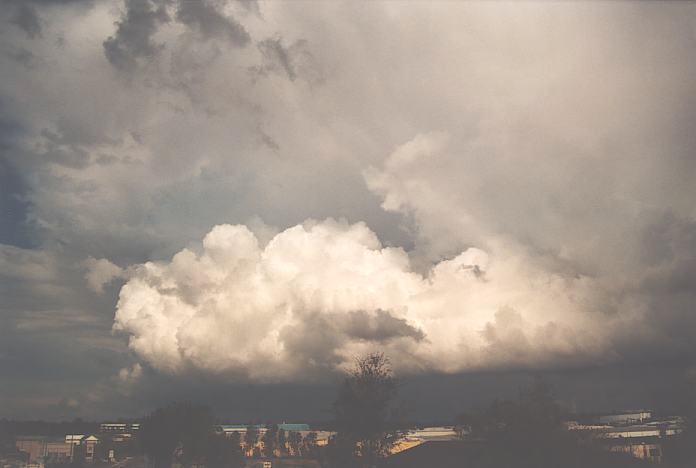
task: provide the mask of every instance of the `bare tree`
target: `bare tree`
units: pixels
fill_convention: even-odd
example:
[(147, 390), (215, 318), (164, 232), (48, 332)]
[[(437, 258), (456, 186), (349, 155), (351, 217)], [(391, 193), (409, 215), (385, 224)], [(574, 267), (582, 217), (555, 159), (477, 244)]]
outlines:
[(337, 465), (372, 467), (376, 465), (379, 459), (387, 455), (394, 442), (396, 433), (390, 422), (390, 414), (397, 392), (398, 386), (388, 359), (381, 353), (373, 353), (357, 359), (350, 375), (345, 379), (334, 404), (334, 408), (338, 433), (334, 439), (332, 451)]

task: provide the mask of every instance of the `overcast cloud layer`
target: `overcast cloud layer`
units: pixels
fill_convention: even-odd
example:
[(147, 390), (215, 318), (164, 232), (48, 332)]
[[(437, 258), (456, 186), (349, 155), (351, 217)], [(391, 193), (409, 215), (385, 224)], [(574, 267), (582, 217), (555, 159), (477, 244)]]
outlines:
[(127, 411), (127, 399), (198, 376), (214, 385), (319, 382), (335, 377), (363, 351), (385, 350), (400, 375), (531, 369), (557, 370), (592, 365), (634, 365), (639, 362), (691, 363), (696, 353), (696, 135), (696, 7), (689, 3), (571, 3), (257, 2), (128, 0), (124, 1), (10, 1), (0, 12), (0, 369), (0, 406), (6, 415), (99, 415)]

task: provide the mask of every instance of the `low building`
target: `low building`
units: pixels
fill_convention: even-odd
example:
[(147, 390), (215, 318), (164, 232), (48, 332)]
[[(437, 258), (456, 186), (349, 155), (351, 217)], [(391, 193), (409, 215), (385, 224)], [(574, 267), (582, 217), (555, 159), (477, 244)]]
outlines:
[(595, 440), (602, 444), (611, 452), (629, 454), (636, 458), (659, 463), (662, 458), (662, 445), (667, 438), (680, 434), (684, 427), (684, 421), (682, 417), (653, 418), (651, 411), (640, 410), (612, 414), (597, 417), (593, 420), (602, 424), (579, 424), (574, 421), (567, 423), (568, 429), (573, 430), (584, 431), (591, 435)]
[(276, 459), (270, 458), (272, 459), (261, 459), (247, 460), (245, 466), (247, 468), (321, 468), (322, 465), (316, 460), (304, 459), (289, 459), (291, 458)]
[(17, 450), (26, 454), (28, 464), (34, 464), (42, 466), (47, 462), (68, 462), (73, 460), (75, 453), (75, 443), (67, 442), (63, 439), (54, 439), (43, 436), (20, 436), (16, 438), (15, 446)]
[(27, 456), (27, 463), (32, 464), (43, 463), (43, 458), (45, 455), (45, 449), (46, 437), (40, 436), (19, 436), (16, 438), (15, 445), (17, 450), (26, 454)]
[(611, 452), (628, 454), (636, 458), (657, 463), (660, 463), (662, 459), (662, 442), (659, 438), (649, 437), (642, 438), (624, 439), (607, 441), (607, 449)]
[(140, 428), (140, 423), (125, 423), (120, 422), (116, 423), (100, 423), (100, 433), (115, 433), (122, 434), (127, 433), (131, 434), (138, 431)]
[(450, 441), (459, 440), (460, 438), (455, 428), (451, 426), (438, 426), (436, 427), (428, 427), (412, 429), (404, 433), (402, 437), (395, 443), (390, 452), (393, 454), (406, 450), (430, 441)]
[(302, 437), (304, 439), (311, 433), (315, 433), (316, 437), (315, 441), (317, 446), (323, 446), (327, 445), (332, 437), (336, 435), (336, 431), (313, 431), (307, 430), (305, 431), (297, 431)]
[(599, 438), (611, 439), (624, 438), (635, 438), (656, 437), (660, 437), (662, 433), (662, 429), (658, 427), (641, 425), (639, 426), (630, 426), (608, 427), (604, 427), (600, 429), (595, 429), (594, 434)]
[(45, 458), (46, 462), (61, 463), (69, 462), (73, 460), (74, 452), (74, 445), (70, 443), (66, 443), (65, 441), (47, 441), (45, 448)]
[(651, 411), (643, 410), (628, 410), (630, 411), (619, 412), (598, 416), (596, 419), (598, 423), (602, 424), (617, 425), (625, 425), (642, 423), (652, 418), (652, 414)]
[[(247, 431), (248, 427), (254, 427), (261, 436), (267, 431), (266, 425), (257, 424), (253, 425), (235, 424), (228, 424), (226, 425), (219, 425), (215, 427), (215, 431), (221, 434), (230, 435), (237, 432), (242, 437)], [(311, 432), (308, 424), (293, 424), (283, 423), (277, 425), (279, 430), (281, 429), (286, 432), (303, 432), (307, 433)]]
[(25, 468), (27, 464), (27, 454), (23, 452), (18, 451), (13, 453), (3, 453), (0, 457), (0, 468)]
[(420, 444), (411, 448), (392, 455), (385, 459), (382, 466), (390, 468), (434, 468), (459, 467), (466, 463), (466, 466), (476, 466), (480, 451), (482, 446), (478, 443), (459, 440), (432, 440)]
[(86, 462), (90, 463), (94, 461), (95, 449), (100, 440), (96, 436), (92, 435), (86, 435), (81, 441), (81, 445), (84, 450), (84, 458)]
[(69, 434), (65, 436), (65, 441), (66, 443), (70, 443), (74, 445), (78, 445), (82, 442), (80, 441), (86, 436), (83, 434)]
[(595, 437), (599, 439), (631, 439), (651, 437), (658, 438), (670, 437), (680, 434), (683, 430), (683, 425), (679, 423), (675, 423), (667, 421), (657, 421), (653, 423), (638, 425), (621, 425), (617, 426), (601, 425), (584, 425), (574, 424), (568, 425), (568, 430), (576, 430), (589, 432)]

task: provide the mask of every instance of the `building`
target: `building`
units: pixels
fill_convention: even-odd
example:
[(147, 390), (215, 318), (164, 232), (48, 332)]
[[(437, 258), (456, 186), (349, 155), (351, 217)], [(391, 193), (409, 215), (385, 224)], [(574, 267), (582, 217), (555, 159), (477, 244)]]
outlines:
[(70, 443), (74, 445), (80, 445), (82, 439), (85, 437), (84, 434), (69, 434), (65, 436), (65, 441), (66, 443)]
[[(267, 431), (266, 425), (254, 424), (256, 425), (232, 424), (227, 425), (219, 425), (215, 427), (215, 431), (220, 434), (224, 434), (228, 436), (234, 433), (238, 433), (242, 436), (247, 433), (247, 428), (251, 426), (255, 428), (261, 436)], [(311, 432), (308, 424), (291, 424), (283, 423), (277, 425), (279, 430), (281, 429), (287, 432), (294, 432), (307, 433)]]
[(17, 450), (26, 454), (28, 464), (42, 466), (47, 462), (68, 462), (73, 460), (75, 453), (75, 444), (66, 441), (62, 439), (54, 439), (42, 436), (20, 436), (16, 438), (15, 446)]
[(285, 458), (281, 459), (274, 459), (246, 460), (246, 468), (321, 468), (322, 465), (316, 460), (304, 459), (296, 459)]
[(5, 453), (0, 456), (0, 468), (26, 468), (27, 464), (27, 458), (26, 453), (18, 451), (14, 453)]
[(17, 436), (15, 444), (17, 450), (26, 454), (27, 456), (27, 463), (32, 464), (43, 463), (43, 458), (45, 455), (45, 447), (46, 437), (38, 436)]
[(667, 438), (680, 434), (684, 427), (684, 421), (682, 417), (653, 418), (651, 411), (637, 410), (595, 417), (594, 421), (601, 424), (579, 424), (575, 421), (567, 423), (568, 430), (577, 430), (587, 432), (597, 441), (606, 447), (608, 451), (612, 452), (629, 454), (636, 458), (659, 463), (662, 458), (662, 445)]
[(452, 441), (461, 439), (453, 426), (439, 426), (437, 427), (428, 427), (413, 429), (406, 432), (395, 444), (391, 451), (392, 455), (430, 441)]
[(635, 439), (612, 441), (608, 446), (609, 451), (617, 453), (626, 453), (636, 458), (653, 462), (660, 463), (662, 459), (662, 452), (661, 441), (656, 438), (646, 437), (639, 440)]
[(84, 458), (86, 462), (90, 463), (94, 461), (95, 449), (100, 440), (96, 436), (92, 435), (86, 435), (81, 441), (81, 445), (84, 449)]
[(37, 468), (43, 467), (45, 463), (49, 462), (58, 463), (64, 463), (73, 461), (78, 454), (83, 457), (85, 462), (90, 463), (94, 461), (95, 450), (99, 440), (95, 435), (89, 435), (69, 434), (62, 438), (52, 438), (44, 436), (17, 436), (15, 444), (17, 450), (26, 454), (28, 465), (37, 465)]
[(422, 443), (414, 447), (389, 456), (383, 463), (383, 467), (404, 468), (438, 468), (461, 467), (466, 460), (466, 466), (474, 467), (478, 465), (478, 460), (482, 445), (478, 443), (459, 440), (432, 440)]
[(102, 423), (100, 426), (100, 433), (107, 435), (114, 442), (124, 442), (132, 439), (134, 433), (140, 430), (140, 423)]
[(118, 434), (128, 433), (132, 434), (140, 429), (140, 423), (101, 423), (100, 426), (100, 432), (103, 433), (120, 433)]
[(45, 450), (45, 460), (48, 462), (52, 462), (65, 463), (73, 460), (74, 452), (74, 445), (60, 440), (55, 441), (46, 441)]
[(610, 439), (627, 439), (634, 438), (657, 437), (661, 437), (663, 431), (660, 427), (639, 425), (637, 426), (603, 427), (599, 429), (595, 429), (593, 432), (597, 438)]
[(643, 410), (631, 410), (627, 411), (621, 412), (598, 416), (596, 419), (598, 423), (602, 424), (617, 425), (625, 425), (642, 423), (652, 418), (652, 415), (651, 411)]

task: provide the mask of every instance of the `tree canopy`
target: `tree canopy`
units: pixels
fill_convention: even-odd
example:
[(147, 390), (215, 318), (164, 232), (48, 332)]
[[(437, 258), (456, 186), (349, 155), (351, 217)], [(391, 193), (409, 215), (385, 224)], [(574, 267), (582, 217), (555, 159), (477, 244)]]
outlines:
[(147, 416), (143, 421), (138, 435), (138, 439), (145, 453), (155, 468), (169, 468), (175, 456), (185, 465), (189, 465), (195, 460), (205, 455), (214, 420), (210, 409), (205, 406), (199, 406), (186, 402), (181, 403), (174, 403), (162, 408), (157, 409)]
[(334, 440), (332, 449), (338, 464), (344, 463), (349, 466), (373, 466), (378, 459), (386, 455), (394, 440), (394, 432), (390, 422), (391, 410), (399, 387), (394, 376), (388, 359), (381, 353), (373, 353), (364, 357), (356, 359), (354, 367), (340, 388), (334, 407), (336, 421), (337, 435)]

